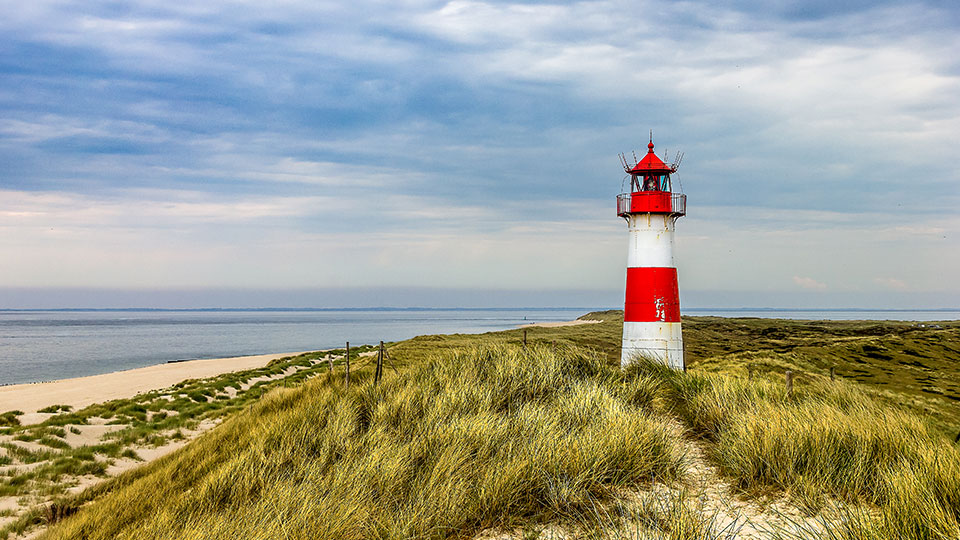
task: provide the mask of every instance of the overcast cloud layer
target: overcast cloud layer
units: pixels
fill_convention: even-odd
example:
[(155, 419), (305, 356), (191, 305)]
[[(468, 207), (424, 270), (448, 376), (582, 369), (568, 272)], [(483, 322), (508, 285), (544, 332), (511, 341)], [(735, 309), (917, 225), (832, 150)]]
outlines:
[[(552, 291), (532, 305), (614, 304), (624, 281), (626, 229), (614, 210), (623, 177), (616, 153), (644, 148), (651, 128), (659, 151), (686, 152), (678, 178), (689, 198), (688, 215), (678, 223), (677, 259), (685, 305), (954, 307), (960, 304), (960, 197), (957, 146), (960, 133), (960, 10), (954, 2), (585, 2), (568, 4), (472, 2), (215, 2), (178, 6), (165, 2), (40, 2), (0, 2), (0, 290), (0, 307), (29, 307), (22, 290), (55, 304), (43, 289), (230, 290), (497, 289), (485, 302), (511, 304), (511, 291)], [(248, 297), (259, 305), (289, 305), (289, 295)], [(420, 303), (403, 294), (394, 303), (445, 305), (442, 295)], [(105, 291), (96, 304), (111, 305)]]

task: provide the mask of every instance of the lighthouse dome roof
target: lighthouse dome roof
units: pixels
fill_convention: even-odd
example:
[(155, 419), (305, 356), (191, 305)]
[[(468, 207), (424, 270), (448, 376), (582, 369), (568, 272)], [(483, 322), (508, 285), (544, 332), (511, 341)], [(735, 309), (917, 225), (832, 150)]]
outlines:
[(630, 172), (634, 174), (652, 172), (660, 173), (661, 174), (675, 172), (673, 168), (664, 163), (654, 152), (654, 145), (651, 140), (648, 145), (648, 152), (635, 166)]

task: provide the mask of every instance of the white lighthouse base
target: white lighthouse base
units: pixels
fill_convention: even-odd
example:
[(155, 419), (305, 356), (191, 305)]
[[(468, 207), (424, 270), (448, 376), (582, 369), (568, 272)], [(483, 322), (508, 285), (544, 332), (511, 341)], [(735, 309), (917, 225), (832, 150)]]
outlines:
[(677, 370), (684, 370), (683, 347), (680, 322), (624, 322), (621, 358), (621, 366), (625, 368), (638, 357), (643, 357), (657, 361)]

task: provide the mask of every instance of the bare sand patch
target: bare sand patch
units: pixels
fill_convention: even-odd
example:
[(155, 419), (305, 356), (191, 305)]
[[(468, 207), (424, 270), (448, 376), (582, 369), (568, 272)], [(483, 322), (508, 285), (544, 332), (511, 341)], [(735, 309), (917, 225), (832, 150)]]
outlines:
[[(126, 428), (129, 425), (123, 424), (95, 424), (91, 425), (72, 425), (64, 426), (66, 429), (64, 439), (71, 447), (90, 446), (99, 444), (105, 434)], [(73, 430), (81, 432), (76, 434)]]
[(19, 422), (23, 425), (29, 425), (38, 424), (43, 422), (54, 415), (53, 413), (28, 412), (24, 414), (17, 417)]
[(187, 379), (198, 379), (211, 377), (225, 373), (263, 367), (275, 359), (302, 354), (302, 352), (293, 352), (215, 359), (196, 360), (163, 364), (105, 374), (40, 383), (12, 385), (0, 387), (0, 412), (11, 410), (21, 410), (29, 414), (51, 405), (68, 405), (76, 409), (111, 400), (132, 397), (139, 393), (162, 389)]

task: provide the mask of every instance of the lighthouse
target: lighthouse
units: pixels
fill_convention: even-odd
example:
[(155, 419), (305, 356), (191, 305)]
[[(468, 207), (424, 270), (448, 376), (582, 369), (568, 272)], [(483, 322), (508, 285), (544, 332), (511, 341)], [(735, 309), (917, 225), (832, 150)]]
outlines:
[(628, 227), (628, 247), (621, 359), (621, 366), (625, 367), (639, 357), (645, 357), (679, 370), (684, 368), (677, 271), (673, 256), (675, 221), (686, 213), (686, 195), (673, 192), (671, 174), (676, 172), (681, 155), (669, 166), (655, 154), (651, 135), (647, 154), (633, 165), (621, 154), (621, 160), (625, 170), (630, 177), (630, 190), (617, 197), (617, 214), (626, 220)]

